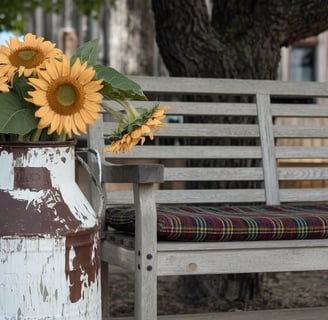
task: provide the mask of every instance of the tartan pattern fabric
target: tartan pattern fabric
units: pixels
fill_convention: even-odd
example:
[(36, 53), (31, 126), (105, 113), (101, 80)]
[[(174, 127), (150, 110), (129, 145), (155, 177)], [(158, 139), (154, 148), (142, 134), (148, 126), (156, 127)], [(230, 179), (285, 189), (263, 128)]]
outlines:
[[(234, 241), (257, 240), (280, 240), (303, 239), (317, 239), (328, 238), (328, 204), (317, 204), (319, 205), (275, 206), (243, 206), (221, 207), (207, 207), (185, 206), (180, 207), (160, 206), (157, 210), (157, 231), (159, 240), (190, 241)], [(132, 233), (134, 232), (134, 210), (130, 208), (112, 208), (107, 210), (107, 214), (106, 218), (109, 226), (115, 229)]]

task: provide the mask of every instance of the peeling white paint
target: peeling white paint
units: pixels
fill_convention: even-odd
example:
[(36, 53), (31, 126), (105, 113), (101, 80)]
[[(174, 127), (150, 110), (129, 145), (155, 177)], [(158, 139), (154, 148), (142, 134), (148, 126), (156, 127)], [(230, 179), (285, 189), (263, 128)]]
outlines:
[[(62, 222), (62, 227), (68, 231), (68, 236), (63, 235), (62, 229), (56, 236), (49, 234), (36, 234), (32, 236), (10, 235), (0, 237), (0, 320), (93, 320), (101, 320), (100, 270), (96, 271), (94, 281), (90, 281), (86, 267), (79, 262), (78, 255), (82, 253), (71, 244), (68, 248), (68, 256), (66, 250), (68, 245), (72, 240), (69, 236), (82, 230), (95, 229), (98, 223), (95, 213), (75, 182), (75, 171), (74, 148), (60, 147), (46, 147), (39, 151), (30, 147), (27, 153), (19, 157), (0, 149), (0, 168), (7, 168), (0, 171), (0, 191), (10, 195), (12, 199), (26, 202), (26, 209), (33, 207), (36, 216), (42, 213), (42, 208), (47, 207), (51, 212), (53, 221)], [(43, 167), (49, 169), (52, 189), (33, 190), (21, 188), (15, 188), (14, 173), (14, 167)], [(79, 224), (78, 230), (72, 229), (60, 213), (57, 205), (63, 201)], [(72, 288), (72, 280), (76, 270), (80, 277), (81, 287), (80, 298), (74, 303), (71, 298)], [(90, 264), (99, 253), (99, 244), (98, 233), (92, 233), (94, 238), (85, 246), (90, 246)]]
[(73, 265), (73, 261), (76, 256), (75, 251), (73, 246), (71, 246), (69, 252), (69, 271), (73, 271), (74, 269)]
[(65, 238), (60, 239), (20, 238), (15, 239), (0, 239), (0, 252), (1, 260), (7, 262), (0, 265), (0, 320), (15, 319), (41, 320), (50, 319), (74, 320), (72, 319), (100, 320), (101, 301), (99, 293), (100, 289), (100, 272), (96, 281), (87, 288), (83, 288), (83, 298), (75, 303), (70, 303), (69, 299), (70, 291), (70, 284), (65, 275)]
[(0, 170), (0, 188), (3, 189), (13, 189), (14, 180), (13, 173), (14, 163), (13, 158), (13, 154), (6, 151), (0, 149), (1, 168), (6, 168), (6, 170)]

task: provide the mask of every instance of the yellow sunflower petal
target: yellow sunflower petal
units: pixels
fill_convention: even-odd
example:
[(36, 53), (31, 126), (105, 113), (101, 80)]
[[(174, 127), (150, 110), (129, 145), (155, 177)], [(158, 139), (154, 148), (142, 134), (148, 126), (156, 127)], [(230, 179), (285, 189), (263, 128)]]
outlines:
[(50, 134), (56, 131), (58, 127), (61, 120), (60, 116), (57, 114), (55, 114), (52, 118), (52, 120), (50, 124), (50, 129), (49, 127), (48, 133)]
[(55, 114), (53, 112), (50, 108), (46, 107), (40, 107), (40, 108), (36, 110), (35, 115), (36, 117), (41, 118), (47, 116), (54, 117)]
[(91, 81), (93, 78), (95, 74), (95, 70), (91, 67), (90, 67), (86, 69), (79, 75), (78, 80), (83, 84), (85, 84)]
[(76, 113), (73, 115), (74, 123), (79, 132), (85, 133), (87, 132), (86, 127), (86, 123), (87, 123), (82, 117), (80, 113)]
[(8, 92), (9, 90), (8, 78), (3, 76), (1, 76), (0, 79), (0, 91), (3, 92)]
[(50, 125), (51, 121), (49, 123), (48, 118), (42, 117), (44, 118), (40, 118), (40, 120), (38, 124), (38, 128), (41, 129), (48, 127)]
[(87, 99), (90, 101), (96, 102), (100, 102), (101, 101), (103, 97), (100, 93), (96, 92), (92, 92), (89, 90), (87, 91), (88, 93)]
[(77, 79), (79, 75), (85, 68), (82, 68), (80, 61), (80, 60), (81, 59), (77, 58), (70, 71), (70, 76), (75, 79)]
[(100, 111), (100, 107), (99, 104), (92, 102), (87, 101), (84, 105), (84, 109), (89, 111), (90, 112), (94, 112), (92, 113), (98, 112)]
[(85, 123), (89, 124), (93, 124), (95, 120), (100, 118), (100, 117), (99, 113), (97, 113), (91, 112), (91, 113), (84, 109), (80, 109), (82, 110), (80, 112), (81, 116), (85, 122)]
[(42, 79), (38, 78), (30, 78), (29, 81), (32, 86), (36, 89), (37, 88), (42, 90), (46, 90), (48, 86), (47, 82)]
[(103, 80), (101, 79), (99, 80), (95, 80), (86, 84), (85, 85), (85, 89), (88, 90), (95, 91), (99, 91), (103, 86), (102, 84)]

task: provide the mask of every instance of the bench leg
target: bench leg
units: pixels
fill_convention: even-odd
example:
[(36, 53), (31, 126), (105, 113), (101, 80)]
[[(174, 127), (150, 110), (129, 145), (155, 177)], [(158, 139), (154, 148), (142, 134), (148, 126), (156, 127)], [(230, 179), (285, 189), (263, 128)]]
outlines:
[(108, 263), (103, 261), (101, 263), (101, 286), (102, 306), (102, 317), (105, 318), (109, 318), (109, 285), (108, 278), (109, 280), (108, 271)]
[(156, 208), (154, 199), (153, 184), (143, 184), (139, 185), (135, 184), (134, 187), (135, 209), (136, 213), (135, 256), (135, 320), (152, 320), (157, 319), (157, 227)]

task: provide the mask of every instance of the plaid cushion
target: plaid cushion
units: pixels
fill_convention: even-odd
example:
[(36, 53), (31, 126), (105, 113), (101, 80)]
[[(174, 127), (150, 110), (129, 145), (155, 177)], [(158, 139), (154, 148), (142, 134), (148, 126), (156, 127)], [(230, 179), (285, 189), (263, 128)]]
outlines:
[[(328, 238), (328, 204), (318, 204), (320, 205), (286, 206), (244, 206), (222, 207), (198, 207), (194, 206), (174, 207), (159, 207), (157, 220), (158, 236), (158, 240), (201, 241), (233, 241), (256, 240), (279, 240), (302, 239), (315, 239)], [(109, 225), (115, 229), (134, 233), (134, 210), (130, 208), (112, 208), (107, 211), (107, 221)]]

